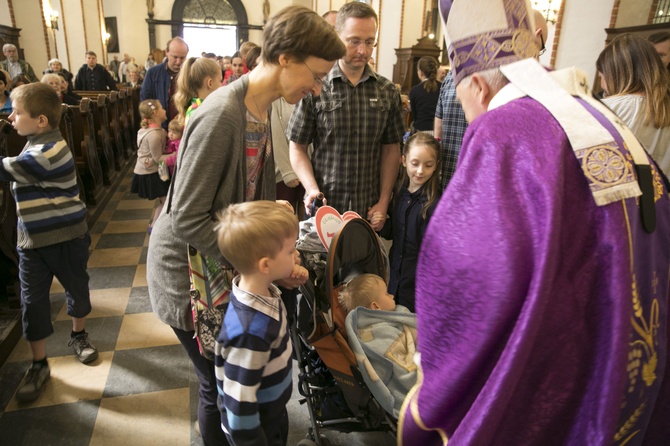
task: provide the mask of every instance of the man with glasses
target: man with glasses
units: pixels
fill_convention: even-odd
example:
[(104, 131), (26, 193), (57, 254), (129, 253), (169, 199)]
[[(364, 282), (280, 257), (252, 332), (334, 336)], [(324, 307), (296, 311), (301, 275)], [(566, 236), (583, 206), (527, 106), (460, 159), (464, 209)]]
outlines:
[[(308, 66), (316, 82), (322, 86), (320, 96), (308, 95), (297, 106), (286, 129), (290, 143), (291, 164), (306, 191), (304, 202), (308, 212), (316, 196), (322, 193), (327, 203), (342, 213), (351, 209), (370, 221), (374, 212), (378, 212), (385, 217), (373, 225), (374, 230), (380, 230), (385, 220), (399, 166), (400, 155), (399, 144), (404, 133), (400, 96), (396, 87), (387, 79), (374, 72), (368, 65), (376, 40), (378, 21), (375, 11), (366, 3), (354, 2), (346, 4), (338, 11), (336, 29), (348, 50), (323, 80)], [(310, 159), (306, 148), (313, 142), (314, 151)]]
[(167, 43), (165, 53), (167, 60), (160, 64), (156, 65), (148, 70), (142, 83), (140, 94), (141, 100), (150, 99), (157, 99), (167, 112), (167, 119), (162, 125), (166, 129), (169, 122), (176, 116), (178, 112), (174, 103), (173, 97), (177, 90), (177, 79), (180, 69), (188, 54), (189, 48), (186, 42), (180, 37), (175, 37)]
[(30, 64), (24, 60), (20, 59), (19, 60), (17, 47), (10, 43), (3, 44), (3, 53), (6, 58), (6, 60), (0, 62), (0, 68), (6, 71), (10, 74), (10, 79), (23, 74), (29, 78), (31, 82), (38, 82), (39, 80), (36, 76)]

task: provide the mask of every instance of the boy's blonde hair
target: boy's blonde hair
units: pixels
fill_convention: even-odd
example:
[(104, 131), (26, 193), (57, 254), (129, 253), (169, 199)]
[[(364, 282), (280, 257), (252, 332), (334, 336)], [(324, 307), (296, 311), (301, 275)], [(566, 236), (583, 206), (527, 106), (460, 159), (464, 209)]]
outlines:
[(219, 222), (216, 228), (219, 248), (222, 254), (240, 274), (249, 274), (257, 271), (257, 262), (264, 257), (273, 257), (280, 252), (287, 238), (297, 239), (298, 231), (298, 221), (296, 216), (283, 205), (272, 201), (254, 201), (230, 205), (218, 215)]
[(158, 109), (157, 105), (163, 107), (157, 99), (146, 99), (140, 103), (138, 107), (140, 116), (142, 117), (140, 124), (142, 128), (147, 128), (157, 109)]
[(30, 83), (12, 89), (9, 100), (19, 102), (32, 118), (37, 118), (43, 114), (47, 119), (51, 129), (57, 129), (60, 122), (62, 111), (62, 104), (59, 96), (51, 86), (43, 83)]
[(177, 118), (174, 118), (169, 122), (168, 126), (168, 130), (172, 131), (176, 133), (183, 134), (184, 129), (184, 125), (182, 123), (181, 124)]
[(373, 274), (366, 273), (356, 277), (344, 285), (338, 296), (338, 301), (343, 309), (348, 312), (360, 306), (370, 308), (371, 304), (379, 299), (376, 285), (379, 280), (383, 280), (380, 276)]

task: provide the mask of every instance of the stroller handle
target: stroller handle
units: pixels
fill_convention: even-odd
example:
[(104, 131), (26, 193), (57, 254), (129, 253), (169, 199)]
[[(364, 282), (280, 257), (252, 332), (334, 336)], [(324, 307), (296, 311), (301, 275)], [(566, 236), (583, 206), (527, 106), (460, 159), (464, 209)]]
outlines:
[(310, 208), (310, 216), (314, 216), (316, 211), (318, 208), (323, 206), (324, 194), (320, 191), (312, 202)]

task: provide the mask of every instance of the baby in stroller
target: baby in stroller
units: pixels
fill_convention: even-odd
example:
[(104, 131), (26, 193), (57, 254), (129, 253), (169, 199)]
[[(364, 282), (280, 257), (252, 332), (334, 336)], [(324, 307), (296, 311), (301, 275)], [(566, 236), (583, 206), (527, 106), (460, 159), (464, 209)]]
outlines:
[(394, 297), (387, 293), (387, 285), (380, 276), (373, 274), (361, 274), (352, 279), (343, 287), (338, 296), (340, 306), (348, 312), (345, 323), (349, 345), (354, 353), (364, 380), (379, 403), (386, 411), (397, 418), (405, 397), (417, 380), (417, 368), (413, 358), (416, 351), (416, 316), (403, 306), (395, 304)]

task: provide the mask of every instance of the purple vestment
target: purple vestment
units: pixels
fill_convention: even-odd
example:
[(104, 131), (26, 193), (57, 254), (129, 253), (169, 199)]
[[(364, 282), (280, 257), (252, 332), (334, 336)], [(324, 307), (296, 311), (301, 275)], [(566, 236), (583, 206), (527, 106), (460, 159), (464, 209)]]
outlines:
[[(416, 303), (418, 319), (418, 349), (421, 354), (419, 383), (409, 394), (402, 411), (398, 431), (404, 445), (432, 445), (449, 441), (449, 445), (542, 445), (667, 444), (670, 438), (670, 368), (666, 367), (668, 327), (668, 276), (670, 264), (670, 203), (657, 168), (652, 165), (657, 228), (651, 235), (643, 231), (637, 198), (596, 207), (588, 182), (612, 179), (633, 167), (629, 152), (604, 149), (601, 156), (591, 157), (586, 176), (562, 128), (543, 106), (529, 98), (521, 98), (481, 115), (468, 127), (457, 169), (430, 223), (423, 242), (417, 272)], [(614, 127), (607, 122), (606, 127), (615, 135)]]

